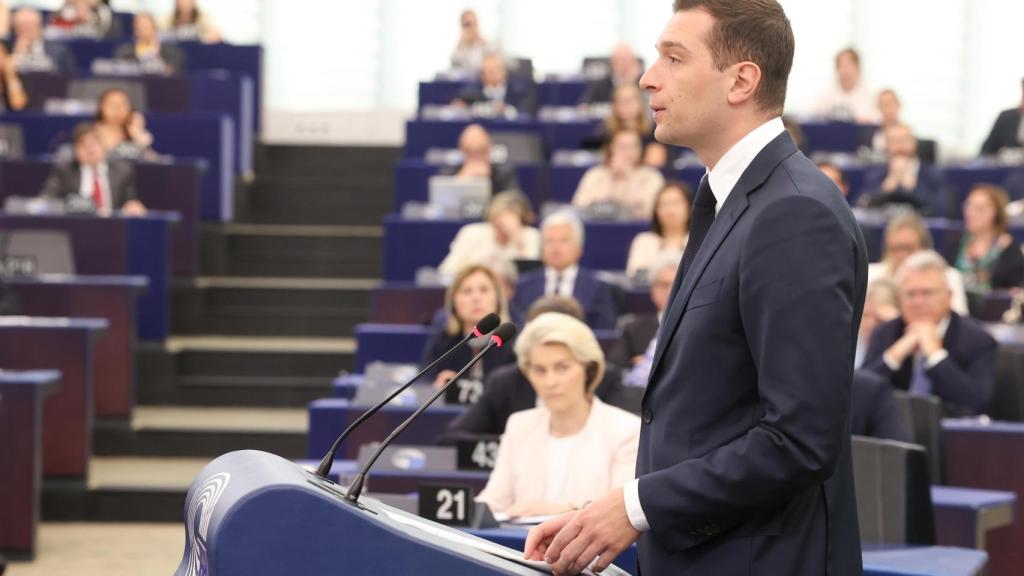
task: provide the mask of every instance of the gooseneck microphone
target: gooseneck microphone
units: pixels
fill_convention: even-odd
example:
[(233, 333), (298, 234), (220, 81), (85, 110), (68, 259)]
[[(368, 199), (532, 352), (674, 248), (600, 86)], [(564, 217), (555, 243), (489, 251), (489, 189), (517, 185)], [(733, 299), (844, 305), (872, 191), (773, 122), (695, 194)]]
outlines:
[(427, 372), (474, 338), (483, 336), (495, 330), (501, 322), (499, 314), (491, 313), (481, 319), (467, 336), (423, 369), (407, 382), (395, 390), (384, 399), (370, 408), (356, 419), (335, 441), (330, 449), (325, 455), (317, 468), (316, 473), (319, 477), (327, 479), (337, 451), (345, 439), (363, 422), (393, 400)]
[(513, 337), (518, 330), (513, 323), (504, 323), (490, 336), (490, 340), (480, 352), (429, 399), (380, 443), (377, 449), (362, 468), (350, 485), (345, 496), (346, 500), (352, 503), (357, 503), (363, 489), (366, 477), (370, 469), (383, 452), (393, 441), (400, 434), (462, 376), (493, 348), (501, 347)]

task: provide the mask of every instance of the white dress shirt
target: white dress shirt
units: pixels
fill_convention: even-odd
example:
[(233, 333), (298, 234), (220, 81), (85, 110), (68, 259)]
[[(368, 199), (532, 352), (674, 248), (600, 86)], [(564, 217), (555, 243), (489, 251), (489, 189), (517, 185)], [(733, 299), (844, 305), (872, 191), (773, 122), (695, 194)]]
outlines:
[[(557, 295), (565, 297), (573, 297), (575, 284), (579, 269), (578, 265), (573, 265), (559, 272), (549, 267), (545, 267), (545, 296)], [(558, 284), (556, 293), (556, 282)]]
[(814, 114), (831, 120), (856, 122), (861, 123), (878, 123), (881, 116), (877, 106), (877, 95), (875, 91), (866, 86), (863, 82), (859, 82), (852, 91), (846, 92), (837, 83), (826, 92), (819, 97), (814, 107)]
[[(759, 153), (785, 129), (780, 117), (776, 117), (766, 122), (746, 135), (729, 149), (714, 167), (709, 170), (707, 176), (713, 193), (717, 201), (716, 210), (717, 215), (740, 178)], [(634, 479), (624, 484), (624, 496), (627, 515), (632, 526), (639, 531), (648, 531), (650, 527), (640, 502), (638, 488), (639, 479)]]
[(84, 198), (93, 199), (94, 185), (94, 174), (98, 172), (104, 209), (112, 212), (115, 208), (113, 205), (110, 190), (108, 174), (108, 165), (104, 162), (94, 167), (81, 165), (80, 195)]

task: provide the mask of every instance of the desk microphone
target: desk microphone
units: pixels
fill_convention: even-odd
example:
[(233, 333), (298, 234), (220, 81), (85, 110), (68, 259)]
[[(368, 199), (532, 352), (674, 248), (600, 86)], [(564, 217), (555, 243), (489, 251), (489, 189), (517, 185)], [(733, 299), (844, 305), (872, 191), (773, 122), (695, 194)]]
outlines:
[(474, 338), (484, 336), (497, 328), (500, 322), (500, 315), (492, 313), (481, 319), (467, 336), (423, 369), (407, 382), (395, 390), (384, 399), (370, 408), (356, 419), (335, 441), (330, 449), (325, 455), (317, 468), (316, 473), (319, 477), (327, 479), (337, 451), (343, 442), (359, 425), (386, 405), (410, 386), (424, 374)]
[(501, 347), (513, 337), (518, 330), (513, 323), (504, 323), (491, 335), (489, 341), (481, 351), (465, 366), (408, 418), (402, 423), (386, 438), (380, 444), (375, 452), (369, 459), (349, 486), (345, 498), (353, 504), (357, 503), (365, 483), (366, 477), (370, 469), (383, 452), (392, 442), (403, 431), (431, 405), (447, 391), (454, 383), (477, 363), (486, 354), (493, 348)]

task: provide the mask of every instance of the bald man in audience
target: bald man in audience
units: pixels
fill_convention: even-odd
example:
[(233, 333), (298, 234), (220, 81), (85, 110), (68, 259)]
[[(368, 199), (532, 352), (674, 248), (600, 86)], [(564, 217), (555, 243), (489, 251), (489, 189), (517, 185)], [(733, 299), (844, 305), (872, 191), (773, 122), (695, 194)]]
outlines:
[(479, 85), (466, 87), (452, 103), (457, 106), (475, 106), (484, 103), (488, 104), (493, 114), (499, 116), (513, 114), (534, 114), (536, 106), (533, 85), (519, 79), (510, 79), (504, 58), (500, 53), (493, 52), (486, 55), (481, 64)]
[(594, 80), (588, 87), (582, 99), (582, 103), (590, 104), (611, 103), (615, 89), (620, 84), (638, 85), (640, 77), (643, 71), (639, 62), (631, 46), (625, 43), (619, 43), (613, 50), (609, 59), (609, 73), (606, 77)]
[(859, 202), (871, 207), (881, 207), (893, 204), (909, 205), (918, 211), (933, 217), (947, 217), (949, 188), (941, 172), (936, 167), (922, 163), (917, 151), (917, 140), (910, 128), (903, 123), (885, 128), (885, 141), (889, 156), (887, 166), (867, 173), (864, 180), (864, 191)]
[(951, 310), (952, 294), (946, 279), (947, 262), (933, 250), (924, 250), (911, 255), (904, 261), (897, 274), (900, 308), (900, 317), (879, 326), (872, 333), (863, 368), (887, 380), (894, 387), (914, 394), (933, 395), (942, 399), (946, 412), (955, 416), (982, 414), (989, 410), (993, 393), (997, 343), (980, 324), (969, 318), (962, 317)]
[(459, 149), (463, 158), (464, 163), (446, 172), (460, 177), (471, 178), (486, 178), (490, 180), (492, 195), (509, 190), (515, 190), (519, 188), (514, 167), (504, 164), (497, 164), (492, 161), (492, 140), (486, 129), (479, 124), (470, 124), (463, 131), (459, 139)]
[(54, 72), (62, 74), (68, 74), (74, 71), (74, 60), (68, 48), (60, 43), (46, 41), (44, 37), (43, 19), (40, 11), (33, 8), (24, 7), (16, 10), (13, 16), (13, 31), (14, 39), (11, 45), (11, 55), (19, 72)]

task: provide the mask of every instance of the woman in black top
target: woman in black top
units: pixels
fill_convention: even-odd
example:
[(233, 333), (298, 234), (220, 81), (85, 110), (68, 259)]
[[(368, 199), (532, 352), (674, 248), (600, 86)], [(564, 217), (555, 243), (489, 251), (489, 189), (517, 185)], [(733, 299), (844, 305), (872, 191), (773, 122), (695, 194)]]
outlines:
[[(443, 328), (433, 334), (426, 344), (421, 357), (421, 366), (426, 366), (464, 338), (481, 318), (491, 313), (498, 313), (505, 322), (508, 318), (508, 305), (500, 280), (490, 268), (480, 265), (472, 265), (461, 270), (455, 277), (446, 294), (445, 309), (448, 318)], [(441, 386), (457, 371), (470, 361), (486, 342), (486, 338), (476, 338), (423, 376), (434, 379), (435, 386)], [(515, 362), (515, 355), (509, 342), (501, 347), (490, 351), (464, 378), (482, 382), (483, 378), (497, 367)]]

